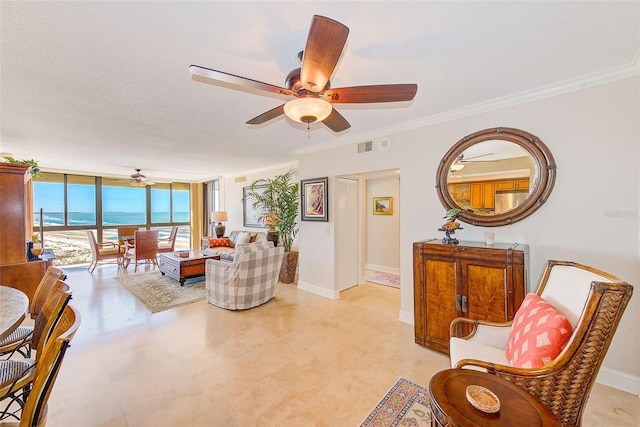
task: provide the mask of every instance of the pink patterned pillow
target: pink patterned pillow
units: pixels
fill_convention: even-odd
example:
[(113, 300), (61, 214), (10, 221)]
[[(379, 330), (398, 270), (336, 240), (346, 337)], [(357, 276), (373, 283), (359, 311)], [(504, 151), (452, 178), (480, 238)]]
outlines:
[(525, 368), (537, 368), (550, 362), (559, 355), (569, 338), (572, 332), (571, 324), (563, 314), (536, 294), (528, 293), (513, 319), (512, 329), (509, 335), (505, 352), (508, 360), (514, 367)]

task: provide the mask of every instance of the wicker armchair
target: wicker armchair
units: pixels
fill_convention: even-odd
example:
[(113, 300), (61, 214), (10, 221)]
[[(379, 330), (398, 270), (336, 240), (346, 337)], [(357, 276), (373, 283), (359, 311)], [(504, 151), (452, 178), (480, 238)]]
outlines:
[(158, 240), (159, 230), (142, 230), (134, 232), (134, 246), (128, 249), (125, 255), (123, 266), (126, 269), (132, 259), (135, 264), (134, 272), (137, 272), (138, 263), (142, 260), (157, 266)]
[(133, 240), (135, 232), (139, 230), (139, 227), (119, 227), (117, 230), (118, 244), (123, 252), (130, 248), (133, 244)]
[[(450, 342), (452, 367), (484, 370), (507, 380), (526, 390), (545, 404), (556, 416), (563, 426), (580, 426), (582, 413), (595, 379), (623, 313), (633, 292), (633, 287), (617, 277), (584, 265), (563, 261), (548, 261), (536, 293), (564, 314), (572, 325), (573, 331), (567, 343), (559, 355), (552, 361), (538, 368), (530, 369), (517, 368), (510, 366), (504, 354), (511, 323), (498, 324), (486, 323), (460, 318), (454, 320), (451, 325), (451, 338)], [(472, 332), (463, 338), (455, 337), (456, 332), (463, 329), (461, 325), (471, 326)]]
[(92, 260), (87, 269), (92, 274), (99, 262), (100, 263), (112, 263), (115, 261), (120, 267), (124, 253), (124, 252), (119, 245), (112, 242), (98, 243), (94, 234), (93, 231), (86, 231), (92, 255)]
[(175, 247), (176, 238), (178, 230), (178, 226), (173, 226), (169, 235), (167, 238), (159, 238), (158, 249), (158, 253), (173, 252)]

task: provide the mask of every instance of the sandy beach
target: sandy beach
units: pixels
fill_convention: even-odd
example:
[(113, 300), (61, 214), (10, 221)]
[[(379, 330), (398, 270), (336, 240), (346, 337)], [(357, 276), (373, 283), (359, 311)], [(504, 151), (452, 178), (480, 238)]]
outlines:
[[(66, 266), (88, 264), (92, 261), (92, 257), (88, 239), (85, 231), (59, 231), (55, 232), (44, 232), (44, 247), (53, 250), (56, 257), (54, 264), (56, 266)], [(189, 238), (179, 234), (176, 243), (175, 249), (189, 249)], [(105, 241), (111, 241), (116, 242), (116, 238), (115, 231), (109, 234), (105, 230)]]

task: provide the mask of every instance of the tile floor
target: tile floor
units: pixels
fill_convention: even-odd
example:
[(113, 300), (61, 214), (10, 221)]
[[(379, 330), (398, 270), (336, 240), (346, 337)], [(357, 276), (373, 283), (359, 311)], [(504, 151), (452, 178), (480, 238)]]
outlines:
[[(65, 268), (74, 291), (72, 303), (82, 311), (83, 322), (68, 352), (50, 400), (48, 427), (131, 426), (357, 426), (400, 376), (426, 386), (434, 372), (448, 368), (448, 357), (413, 344), (413, 326), (398, 321), (400, 290), (369, 283), (343, 292), (339, 300), (330, 300), (296, 289), (295, 285), (279, 284), (275, 298), (267, 304), (247, 311), (232, 312), (201, 302), (152, 315), (115, 281), (116, 267), (100, 267), (90, 276), (83, 267)], [(636, 396), (596, 384), (587, 407), (584, 426), (636, 426), (640, 417), (640, 400)]]

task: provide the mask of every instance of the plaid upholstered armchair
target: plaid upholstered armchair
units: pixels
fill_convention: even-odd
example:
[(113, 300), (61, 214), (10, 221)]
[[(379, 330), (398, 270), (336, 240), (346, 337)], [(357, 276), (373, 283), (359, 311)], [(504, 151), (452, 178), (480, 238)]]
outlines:
[(219, 307), (231, 310), (246, 309), (258, 306), (268, 301), (274, 296), (282, 261), (284, 251), (284, 247), (273, 247), (273, 242), (264, 242), (260, 243), (238, 244), (235, 248), (235, 256), (233, 262), (210, 259), (206, 261), (206, 290), (208, 302)]

